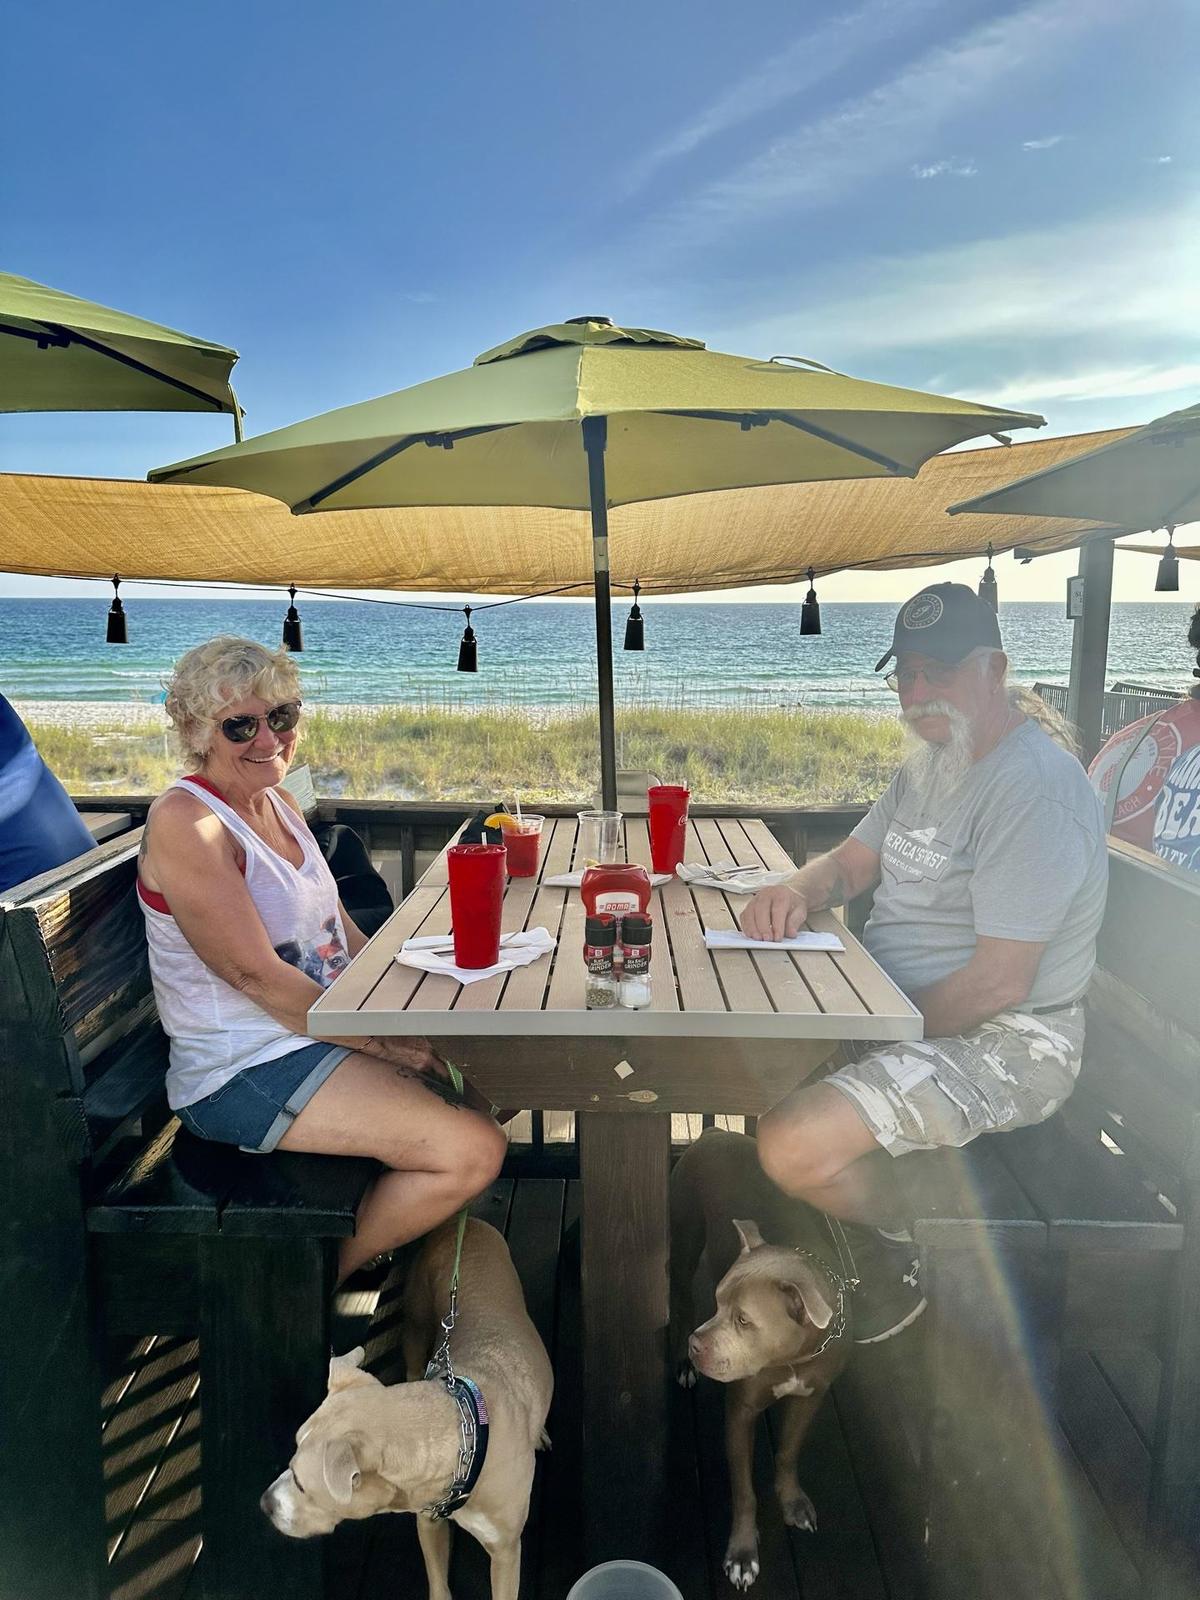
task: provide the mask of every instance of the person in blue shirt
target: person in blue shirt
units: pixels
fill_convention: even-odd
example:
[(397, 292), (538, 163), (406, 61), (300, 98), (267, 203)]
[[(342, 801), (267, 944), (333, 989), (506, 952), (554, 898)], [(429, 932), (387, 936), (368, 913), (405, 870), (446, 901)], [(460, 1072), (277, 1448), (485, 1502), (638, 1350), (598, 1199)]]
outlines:
[(0, 892), (62, 864), (94, 848), (94, 841), (64, 788), (43, 761), (18, 713), (0, 694)]

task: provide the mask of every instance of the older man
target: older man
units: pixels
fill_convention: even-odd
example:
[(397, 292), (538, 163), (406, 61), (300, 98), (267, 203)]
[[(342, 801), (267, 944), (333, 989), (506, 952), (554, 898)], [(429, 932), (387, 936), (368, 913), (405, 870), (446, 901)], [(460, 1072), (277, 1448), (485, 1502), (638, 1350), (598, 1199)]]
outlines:
[(937, 584), (922, 590), (899, 611), (892, 644), (875, 671), (896, 660), (887, 682), (898, 693), (904, 721), (917, 738), (915, 751), (846, 842), (801, 868), (787, 884), (758, 892), (742, 916), (744, 932), (759, 939), (797, 932), (809, 913), (876, 887), (864, 943), (925, 1016), (924, 1041), (850, 1047), (851, 1060), (787, 1097), (759, 1122), (758, 1145), (762, 1167), (781, 1189), (846, 1222), (859, 1278), (854, 1320), (859, 1343), (879, 1342), (909, 1325), (925, 1309), (912, 1244), (890, 1157), (941, 1146), (962, 1146), (979, 1135), (1036, 1123), (1049, 1116), (1071, 1093), (1079, 1067), (1084, 1028), (1081, 999), (1091, 973), (1107, 885), (1107, 859), (1101, 809), (1078, 760), (1028, 714), (1033, 696), (1006, 686), (1007, 663), (995, 613), (963, 584)]

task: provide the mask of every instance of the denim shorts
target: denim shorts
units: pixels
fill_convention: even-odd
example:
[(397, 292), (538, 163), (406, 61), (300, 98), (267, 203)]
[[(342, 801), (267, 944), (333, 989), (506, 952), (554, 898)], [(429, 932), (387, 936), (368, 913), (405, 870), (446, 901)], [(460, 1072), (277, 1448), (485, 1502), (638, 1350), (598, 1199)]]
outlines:
[(1044, 1014), (1002, 1012), (964, 1036), (845, 1047), (823, 1079), (849, 1099), (877, 1142), (894, 1156), (941, 1147), (961, 1147), (983, 1133), (1003, 1131), (1039, 1123), (1052, 1115), (1072, 1092), (1080, 1069), (1084, 1031), (1084, 1007), (1078, 1003)]
[(180, 1121), (189, 1131), (200, 1138), (235, 1145), (246, 1152), (265, 1153), (274, 1150), (296, 1117), (339, 1064), (351, 1053), (348, 1048), (315, 1042), (280, 1057), (242, 1070), (211, 1094), (175, 1111)]

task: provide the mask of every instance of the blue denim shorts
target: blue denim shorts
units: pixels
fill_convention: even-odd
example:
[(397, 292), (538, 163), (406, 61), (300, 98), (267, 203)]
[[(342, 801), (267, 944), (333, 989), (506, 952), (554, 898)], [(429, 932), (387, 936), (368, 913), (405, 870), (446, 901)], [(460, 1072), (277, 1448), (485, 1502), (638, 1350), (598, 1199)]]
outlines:
[(280, 1057), (242, 1070), (211, 1094), (175, 1111), (180, 1121), (189, 1131), (200, 1138), (235, 1145), (246, 1152), (265, 1153), (274, 1150), (296, 1117), (339, 1064), (351, 1053), (348, 1048), (315, 1042)]

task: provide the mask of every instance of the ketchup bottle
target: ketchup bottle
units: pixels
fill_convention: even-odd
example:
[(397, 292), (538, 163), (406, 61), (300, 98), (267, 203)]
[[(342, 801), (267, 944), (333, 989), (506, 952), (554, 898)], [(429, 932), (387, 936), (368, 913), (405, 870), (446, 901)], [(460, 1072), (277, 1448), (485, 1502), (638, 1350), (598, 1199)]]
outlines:
[(644, 866), (638, 864), (605, 863), (586, 868), (582, 878), (581, 893), (588, 917), (604, 912), (611, 913), (619, 919), (628, 912), (646, 912), (650, 902), (651, 888), (649, 876)]

